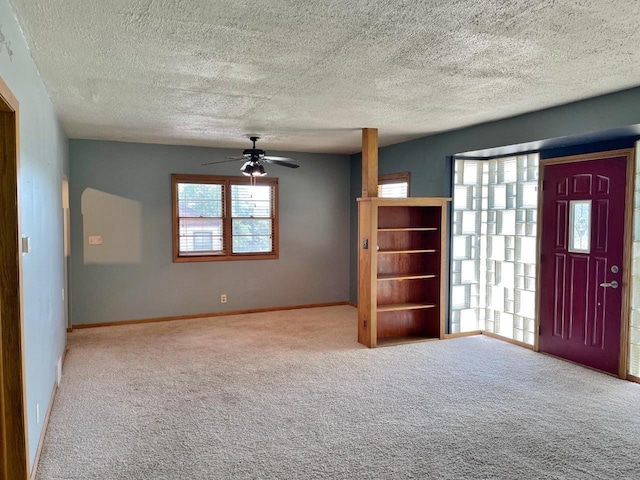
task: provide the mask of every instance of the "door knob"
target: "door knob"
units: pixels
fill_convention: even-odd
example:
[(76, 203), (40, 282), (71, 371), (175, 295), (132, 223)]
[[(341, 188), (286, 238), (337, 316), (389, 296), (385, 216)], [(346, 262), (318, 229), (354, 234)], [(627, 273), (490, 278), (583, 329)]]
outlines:
[(616, 289), (619, 287), (619, 286), (618, 282), (614, 280), (614, 281), (607, 283), (601, 283), (600, 286), (605, 288), (609, 288), (610, 287)]

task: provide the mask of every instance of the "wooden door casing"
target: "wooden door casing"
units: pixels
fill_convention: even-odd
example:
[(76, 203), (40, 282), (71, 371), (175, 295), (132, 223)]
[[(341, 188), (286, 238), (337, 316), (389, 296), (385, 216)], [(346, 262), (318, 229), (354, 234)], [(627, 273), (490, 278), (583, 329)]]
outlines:
[[(629, 199), (633, 194), (632, 174), (634, 165), (632, 149), (542, 161), (540, 225), (538, 320), (539, 324), (538, 350), (623, 377), (626, 372), (626, 347), (628, 324), (631, 216)], [(569, 207), (572, 200), (590, 200), (593, 225), (601, 224), (602, 229), (593, 228), (590, 235), (591, 245), (590, 253), (567, 251)], [(620, 288), (614, 289), (600, 286), (616, 279)], [(619, 270), (617, 275), (610, 270), (616, 264)]]
[(0, 451), (0, 480), (26, 480), (29, 474), (26, 419), (26, 395), (24, 377), (25, 368), (24, 357), (21, 275), (22, 267), (21, 262), (18, 194), (19, 150), (18, 130), (19, 122), (18, 102), (0, 77), (0, 335), (1, 339), (0, 360), (0, 437), (2, 444)]

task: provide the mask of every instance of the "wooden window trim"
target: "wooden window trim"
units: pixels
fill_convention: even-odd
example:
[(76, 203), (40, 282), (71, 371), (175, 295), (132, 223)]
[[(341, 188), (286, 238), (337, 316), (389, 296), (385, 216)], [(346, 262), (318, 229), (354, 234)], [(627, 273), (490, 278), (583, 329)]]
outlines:
[[(253, 178), (256, 185), (269, 185), (273, 187), (273, 230), (272, 234), (273, 240), (273, 253), (232, 253), (232, 222), (230, 189), (231, 185), (251, 185), (252, 178), (244, 176), (197, 175), (190, 174), (172, 174), (172, 229), (173, 263), (250, 260), (266, 260), (279, 258), (279, 209), (278, 178), (270, 177)], [(223, 185), (224, 190), (223, 197), (223, 240), (225, 248), (225, 253), (216, 255), (200, 255), (180, 256), (179, 251), (179, 224), (177, 194), (177, 183), (189, 183), (218, 184)]]
[(407, 197), (410, 197), (410, 191), (411, 183), (410, 181), (411, 173), (407, 171), (408, 172), (401, 172), (386, 174), (380, 174), (378, 177), (378, 185), (398, 183), (407, 182)]

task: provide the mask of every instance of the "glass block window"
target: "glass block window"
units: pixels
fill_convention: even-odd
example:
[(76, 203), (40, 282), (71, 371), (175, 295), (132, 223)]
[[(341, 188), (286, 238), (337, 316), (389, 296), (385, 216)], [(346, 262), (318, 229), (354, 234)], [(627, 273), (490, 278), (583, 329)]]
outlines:
[(451, 281), (451, 299), (450, 332), (455, 333), (484, 329), (484, 314), (485, 300), (484, 296), (485, 282), (481, 274), (481, 250), (486, 250), (486, 238), (481, 238), (486, 229), (486, 212), (483, 212), (483, 179), (486, 175), (484, 171), (484, 161), (455, 160), (453, 214)]
[(490, 160), (456, 160), (454, 174), (454, 194), (451, 308), (451, 333), (478, 330), (487, 331), (529, 344), (534, 343), (536, 237), (538, 164), (538, 153)]
[[(628, 372), (636, 377), (640, 377), (640, 161), (636, 161), (635, 186), (633, 220), (632, 272), (631, 291), (631, 312), (629, 338), (630, 343), (629, 348), (629, 363)], [(640, 154), (640, 142), (637, 148), (637, 154)]]

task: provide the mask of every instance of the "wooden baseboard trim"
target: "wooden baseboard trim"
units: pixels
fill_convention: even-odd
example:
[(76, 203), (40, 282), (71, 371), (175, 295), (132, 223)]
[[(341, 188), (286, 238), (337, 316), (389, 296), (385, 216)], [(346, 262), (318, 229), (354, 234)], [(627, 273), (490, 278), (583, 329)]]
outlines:
[(215, 317), (267, 312), (291, 310), (312, 308), (329, 307), (334, 306), (349, 305), (349, 302), (344, 301), (342, 302), (335, 302), (287, 306), (273, 307), (254, 309), (228, 311), (209, 313), (174, 316), (151, 318), (119, 321), (87, 324), (82, 324), (74, 325), (73, 329), (81, 329), (114, 326), (162, 322), (169, 321), (184, 320)]
[(460, 338), (464, 337), (481, 335), (483, 333), (480, 329), (475, 331), (464, 332), (449, 334), (444, 334), (444, 339), (449, 339)]
[(346, 302), (346, 304), (356, 308), (358, 308), (358, 307), (357, 303), (353, 302)]
[(69, 348), (68, 345), (65, 349), (65, 350), (62, 357), (62, 369), (64, 370), (65, 363), (66, 361), (67, 355), (69, 352)]
[(534, 350), (534, 346), (515, 340), (507, 338), (497, 334), (486, 331), (482, 331), (482, 334), (488, 336), (488, 337), (496, 339), (509, 343), (522, 347), (532, 350)]
[(66, 329), (67, 333), (71, 333), (73, 331), (73, 327), (69, 327)]
[(633, 375), (627, 374), (626, 379), (633, 382), (638, 383), (640, 383), (640, 377), (635, 376)]
[(55, 380), (46, 414), (45, 416), (41, 433), (37, 448), (32, 470), (29, 476), (29, 480), (35, 480), (37, 473), (38, 466), (41, 453), (45, 438), (52, 409), (57, 391), (57, 383)]

